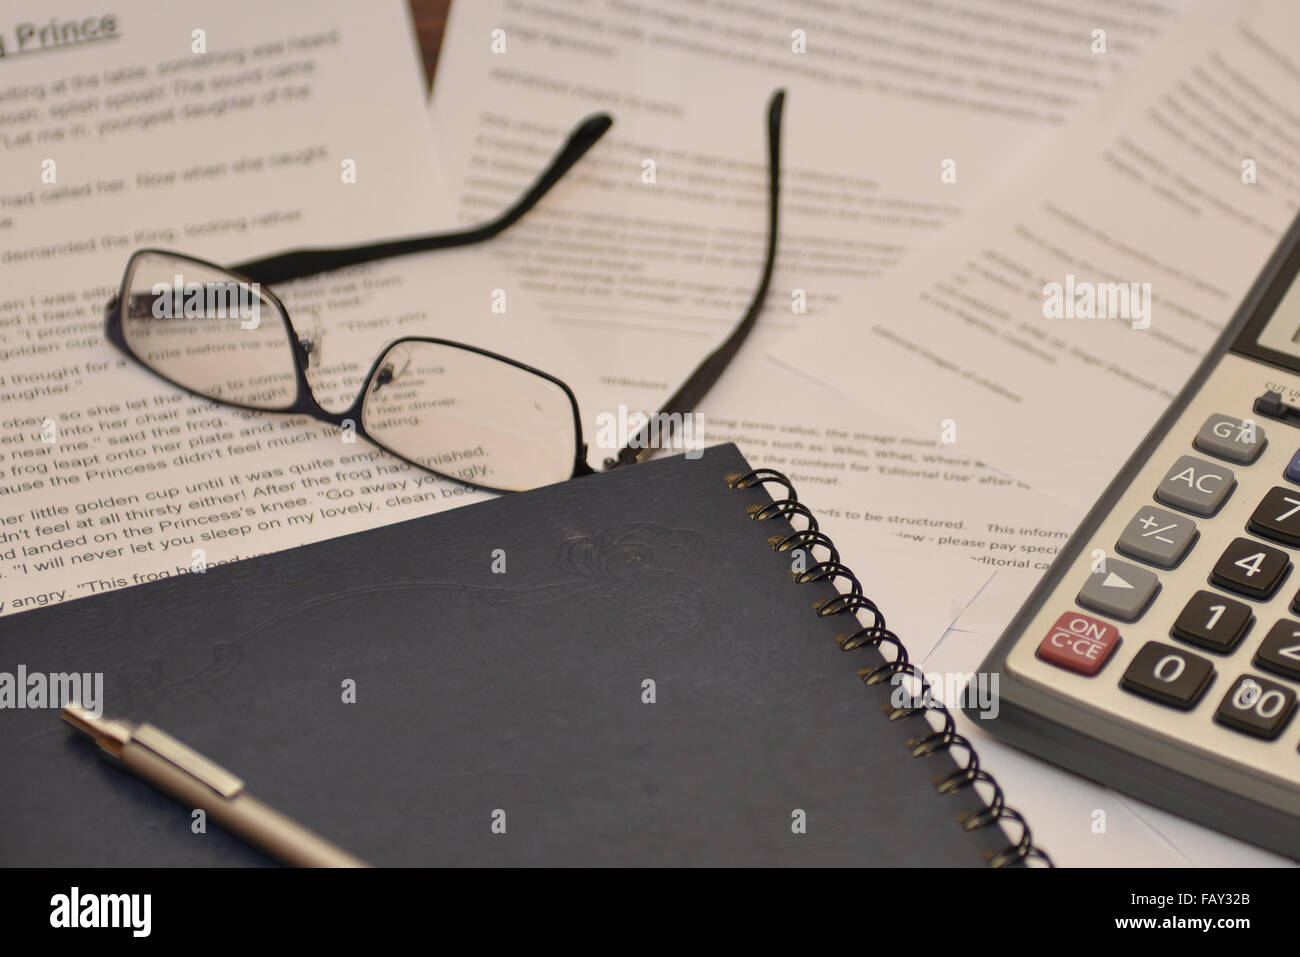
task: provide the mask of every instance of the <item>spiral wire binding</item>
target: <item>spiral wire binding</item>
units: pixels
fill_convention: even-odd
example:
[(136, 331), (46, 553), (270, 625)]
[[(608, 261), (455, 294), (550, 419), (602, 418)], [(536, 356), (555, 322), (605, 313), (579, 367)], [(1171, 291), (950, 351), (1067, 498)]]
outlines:
[(997, 868), (1034, 860), (1053, 867), (1050, 857), (1033, 844), (1031, 829), (1023, 815), (1006, 804), (1004, 792), (994, 777), (981, 767), (978, 755), (968, 739), (957, 732), (955, 721), (948, 708), (928, 693), (930, 686), (923, 672), (910, 662), (907, 650), (897, 635), (886, 627), (885, 617), (877, 605), (865, 596), (861, 581), (841, 560), (832, 540), (821, 531), (810, 509), (799, 501), (791, 480), (781, 472), (764, 468), (724, 476), (730, 488), (737, 490), (776, 484), (784, 490), (784, 497), (763, 505), (746, 506), (751, 519), (785, 518), (793, 526), (795, 517), (803, 518), (805, 526), (787, 535), (770, 536), (768, 543), (778, 553), (799, 549), (811, 558), (815, 547), (821, 546), (829, 557), (791, 575), (798, 584), (820, 581), (845, 582), (848, 590), (813, 605), (819, 618), (844, 613), (868, 612), (872, 623), (835, 639), (843, 651), (888, 646), (894, 651), (881, 666), (859, 670), (859, 676), (867, 686), (893, 680), (896, 675), (910, 676), (917, 683), (921, 704), (903, 707), (887, 704), (883, 708), (887, 720), (899, 720), (932, 711), (940, 716), (942, 727), (937, 731), (927, 722), (928, 734), (907, 740), (913, 758), (948, 751), (959, 767), (934, 782), (939, 794), (949, 794), (982, 783), (992, 791), (983, 809), (960, 816), (961, 827), (972, 832), (1005, 820), (1019, 826), (1019, 840), (987, 856), (989, 866)]

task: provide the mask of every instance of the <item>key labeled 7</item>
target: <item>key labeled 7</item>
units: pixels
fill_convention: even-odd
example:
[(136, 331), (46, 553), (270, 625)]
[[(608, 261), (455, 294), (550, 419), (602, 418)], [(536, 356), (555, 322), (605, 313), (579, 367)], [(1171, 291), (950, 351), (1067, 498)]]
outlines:
[(1267, 494), (1254, 511), (1247, 525), (1247, 530), (1266, 539), (1293, 547), (1300, 546), (1300, 491), (1275, 486)]

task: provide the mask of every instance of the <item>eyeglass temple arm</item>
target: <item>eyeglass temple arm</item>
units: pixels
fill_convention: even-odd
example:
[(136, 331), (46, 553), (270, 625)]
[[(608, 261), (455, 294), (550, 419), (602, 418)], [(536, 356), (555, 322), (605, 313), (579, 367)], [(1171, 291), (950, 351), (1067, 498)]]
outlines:
[[(755, 325), (764, 305), (773, 272), (777, 246), (780, 181), (780, 131), (785, 90), (776, 90), (770, 101), (768, 111), (769, 207), (766, 258), (761, 278), (747, 311), (727, 339), (703, 360), (658, 412), (659, 416), (691, 412), (712, 388), (740, 349)], [(648, 421), (613, 458), (605, 459), (606, 469), (637, 463), (650, 457), (657, 449), (649, 447), (649, 433), (652, 427)]]
[(288, 281), (385, 258), (476, 243), (496, 236), (524, 216), (612, 126), (613, 120), (608, 114), (598, 113), (586, 118), (570, 134), (564, 146), (524, 195), (512, 206), (495, 219), (470, 229), (350, 247), (304, 248), (246, 262), (231, 268), (253, 281), (269, 284)]

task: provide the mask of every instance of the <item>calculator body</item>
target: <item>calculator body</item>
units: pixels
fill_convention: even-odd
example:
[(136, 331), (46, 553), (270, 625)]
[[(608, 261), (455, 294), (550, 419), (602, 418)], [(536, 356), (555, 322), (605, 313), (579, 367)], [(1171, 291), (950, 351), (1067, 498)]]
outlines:
[(1300, 857), (1300, 573), (1300, 363), (1300, 218), (1290, 229), (1212, 351), (1083, 521), (985, 660), (981, 670), (998, 674), (998, 717), (983, 721), (974, 707), (967, 710), (982, 728), (1061, 766), (1193, 820), (1293, 858)]

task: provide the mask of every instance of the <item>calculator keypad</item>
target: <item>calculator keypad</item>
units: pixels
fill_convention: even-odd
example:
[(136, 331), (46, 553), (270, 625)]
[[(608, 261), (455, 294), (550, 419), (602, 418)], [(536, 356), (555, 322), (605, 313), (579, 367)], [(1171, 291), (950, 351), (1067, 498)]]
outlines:
[[(1300, 791), (1300, 601), (1300, 577), (1290, 573), (1300, 554), (1300, 422), (1275, 420), (1253, 407), (1258, 396), (1282, 382), (1289, 400), (1300, 406), (1300, 376), (1289, 376), (1229, 354), (1167, 432), (1155, 442), (1128, 485), (1106, 502), (1108, 509), (1074, 553), (1072, 563), (1024, 625), (1023, 637), (1009, 652), (1005, 667), (1084, 712), (1100, 716), (1104, 723), (1085, 725), (1093, 733), (1112, 721), (1188, 750), (1184, 764), (1169, 764), (1185, 774), (1209, 758), (1244, 771), (1241, 779), (1280, 779)], [(1067, 613), (1092, 619), (1109, 642), (1095, 650), (1085, 668), (1046, 648), (1050, 627)]]

